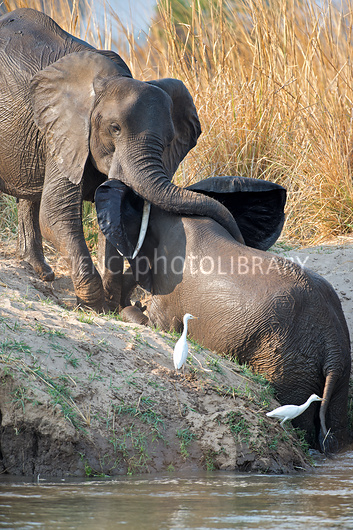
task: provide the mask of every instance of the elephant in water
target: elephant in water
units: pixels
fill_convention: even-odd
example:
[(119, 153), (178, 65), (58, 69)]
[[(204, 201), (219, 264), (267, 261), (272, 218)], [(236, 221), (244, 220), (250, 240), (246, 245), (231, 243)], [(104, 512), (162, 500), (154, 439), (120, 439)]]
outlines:
[[(321, 404), (315, 403), (293, 421), (294, 425), (306, 430), (310, 444), (314, 446), (321, 440), (322, 450), (333, 451), (347, 442), (347, 405), (351, 361), (349, 333), (339, 299), (331, 285), (319, 275), (277, 255), (259, 249), (269, 248), (277, 238), (282, 228), (284, 216), (285, 190), (274, 184), (255, 179), (230, 177), (213, 177), (193, 185), (190, 189), (218, 200), (233, 213), (247, 246), (238, 242), (215, 220), (207, 217), (181, 216), (153, 207), (147, 235), (137, 260), (130, 260), (135, 279), (153, 294), (149, 314), (150, 323), (166, 330), (173, 328), (180, 332), (184, 313), (190, 313), (199, 318), (190, 322), (190, 336), (208, 348), (248, 364), (256, 371), (265, 375), (273, 385), (281, 404), (303, 404), (312, 393), (323, 397)], [(119, 245), (120, 230), (125, 226), (127, 237), (136, 240), (137, 228), (133, 231), (130, 219), (139, 217), (134, 212), (142, 208), (141, 200), (118, 183), (108, 181), (96, 191), (96, 205), (100, 227), (112, 245)], [(122, 224), (116, 227), (110, 220), (117, 210)], [(139, 314), (138, 308), (126, 308), (132, 313)]]
[[(65, 32), (47, 15), (25, 7), (0, 16), (0, 191), (18, 197), (18, 245), (20, 256), (29, 262), (43, 280), (53, 280), (54, 274), (43, 257), (42, 236), (51, 241), (69, 263), (78, 303), (100, 310), (110, 304), (119, 307), (121, 290), (117, 277), (123, 268), (123, 259), (115, 260), (114, 285), (110, 282), (110, 276), (101, 276), (94, 267), (84, 239), (82, 224), (82, 200), (93, 200), (96, 188), (108, 178), (123, 182), (146, 201), (144, 210), (147, 217), (150, 203), (173, 214), (210, 216), (241, 242), (242, 237), (234, 219), (223, 205), (209, 197), (172, 185), (171, 179), (180, 162), (195, 145), (201, 132), (198, 116), (191, 96), (182, 82), (175, 79), (166, 79), (144, 82), (133, 79), (129, 68), (116, 52), (97, 49)], [(120, 241), (121, 254), (128, 257), (137, 253), (147, 226), (144, 217), (141, 236), (135, 251), (126, 239)], [(101, 252), (108, 258), (109, 247)]]

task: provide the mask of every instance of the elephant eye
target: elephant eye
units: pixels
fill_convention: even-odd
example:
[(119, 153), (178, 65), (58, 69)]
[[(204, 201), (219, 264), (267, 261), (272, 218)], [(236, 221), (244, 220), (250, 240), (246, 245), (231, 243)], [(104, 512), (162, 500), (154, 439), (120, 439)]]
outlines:
[(111, 129), (113, 133), (118, 133), (122, 130), (121, 129), (120, 125), (116, 123), (112, 123), (110, 126)]

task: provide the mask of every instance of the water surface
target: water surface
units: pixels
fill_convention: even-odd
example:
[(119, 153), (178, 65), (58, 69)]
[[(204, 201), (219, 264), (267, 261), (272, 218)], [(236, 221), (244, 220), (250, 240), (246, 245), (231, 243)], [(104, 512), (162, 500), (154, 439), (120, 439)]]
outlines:
[(174, 474), (159, 476), (144, 475), (137, 477), (123, 477), (118, 479), (75, 481), (69, 480), (55, 481), (39, 479), (39, 483), (30, 479), (20, 482), (15, 478), (4, 476), (0, 478), (0, 529), (93, 529), (133, 528), (138, 529), (203, 529), (299, 529), (353, 529), (353, 452), (347, 452), (331, 460), (319, 459), (313, 472), (287, 476), (252, 475), (221, 472), (182, 475)]

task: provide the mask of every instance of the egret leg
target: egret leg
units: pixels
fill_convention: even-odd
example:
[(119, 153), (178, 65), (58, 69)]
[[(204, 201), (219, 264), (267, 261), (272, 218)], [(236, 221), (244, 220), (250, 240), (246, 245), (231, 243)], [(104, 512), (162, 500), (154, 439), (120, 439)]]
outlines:
[(287, 432), (285, 426), (284, 427), (284, 422), (287, 421), (288, 418), (284, 418), (280, 423), (281, 427)]

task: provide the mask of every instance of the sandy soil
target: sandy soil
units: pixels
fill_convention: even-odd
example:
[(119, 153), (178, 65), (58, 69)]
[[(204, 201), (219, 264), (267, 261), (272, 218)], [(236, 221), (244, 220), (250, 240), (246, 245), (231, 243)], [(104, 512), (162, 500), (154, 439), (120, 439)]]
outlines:
[(353, 337), (353, 237), (340, 237), (335, 240), (327, 244), (314, 247), (286, 250), (280, 245), (275, 246), (276, 251), (285, 257), (318, 273), (331, 283), (335, 289), (340, 299), (350, 332), (351, 341)]
[[(275, 421), (267, 418), (265, 412), (278, 405), (270, 396), (266, 386), (255, 381), (248, 371), (197, 346), (190, 348), (192, 355), (184, 373), (175, 373), (172, 363), (172, 351), (176, 338), (144, 327), (125, 324), (115, 318), (74, 310), (75, 298), (66, 268), (53, 252), (48, 257), (56, 272), (56, 279), (50, 284), (45, 284), (35, 277), (30, 267), (14, 258), (14, 245), (0, 243), (0, 472), (29, 475), (75, 476), (170, 471), (184, 469), (219, 469), (284, 473), (308, 468), (308, 459), (301, 450), (295, 433), (285, 433)], [(319, 272), (333, 284), (340, 297), (352, 333), (352, 302), (353, 240), (340, 240), (334, 244), (310, 249), (286, 250), (280, 244), (276, 251)]]

